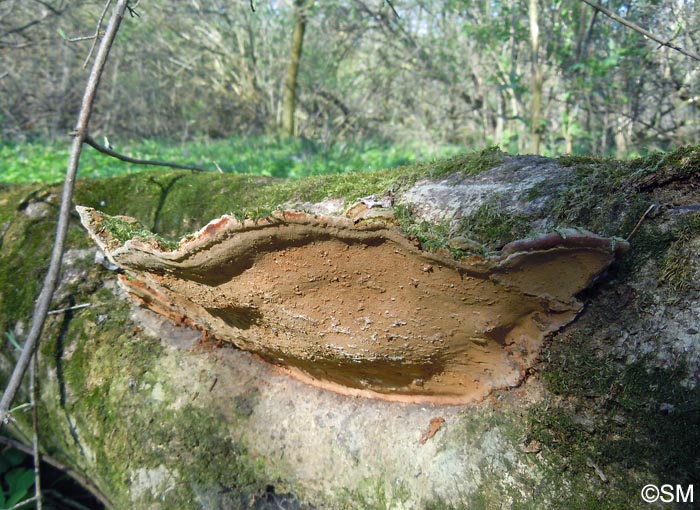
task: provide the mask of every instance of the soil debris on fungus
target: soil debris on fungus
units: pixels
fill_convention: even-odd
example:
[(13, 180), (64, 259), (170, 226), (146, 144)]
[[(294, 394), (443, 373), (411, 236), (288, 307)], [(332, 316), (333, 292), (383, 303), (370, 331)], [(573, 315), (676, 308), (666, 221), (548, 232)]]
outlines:
[(134, 220), (109, 217), (94, 209), (77, 207), (83, 224), (109, 260), (123, 270), (118, 280), (134, 301), (178, 322), (194, 325), (220, 340), (256, 354), (308, 383), (344, 394), (396, 401), (459, 404), (481, 399), (495, 389), (518, 385), (538, 354), (545, 336), (570, 322), (583, 307), (575, 297), (629, 247), (625, 240), (601, 237), (581, 229), (567, 229), (510, 243), (493, 256), (454, 259), (420, 250), (406, 238), (388, 214), (374, 215), (369, 222), (354, 217), (317, 215), (295, 211), (279, 211), (264, 219), (240, 221), (225, 214), (173, 246), (141, 232), (129, 240), (114, 234), (115, 223), (125, 220), (134, 231)]

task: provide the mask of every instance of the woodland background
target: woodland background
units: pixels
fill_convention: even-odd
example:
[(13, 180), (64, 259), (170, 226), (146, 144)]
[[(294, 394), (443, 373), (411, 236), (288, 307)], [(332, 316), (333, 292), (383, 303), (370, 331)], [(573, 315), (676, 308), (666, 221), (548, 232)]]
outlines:
[[(293, 30), (303, 16), (305, 28), (296, 92), (296, 122), (289, 134), (327, 150), (368, 141), (429, 151), (442, 147), (480, 148), (496, 144), (506, 151), (558, 155), (567, 153), (627, 156), (698, 142), (700, 131), (698, 63), (614, 22), (579, 0), (394, 0), (295, 0), (291, 1), (205, 0), (150, 0), (135, 7), (139, 18), (124, 25), (111, 55), (91, 125), (92, 134), (115, 140), (164, 140), (177, 143), (238, 137), (279, 136), (284, 118), (284, 94)], [(4, 143), (62, 138), (73, 128), (87, 72), (82, 67), (91, 42), (70, 39), (90, 35), (104, 2), (79, 0), (0, 0), (0, 134)], [(660, 37), (693, 53), (700, 53), (700, 5), (692, 0), (610, 0), (602, 4)]]

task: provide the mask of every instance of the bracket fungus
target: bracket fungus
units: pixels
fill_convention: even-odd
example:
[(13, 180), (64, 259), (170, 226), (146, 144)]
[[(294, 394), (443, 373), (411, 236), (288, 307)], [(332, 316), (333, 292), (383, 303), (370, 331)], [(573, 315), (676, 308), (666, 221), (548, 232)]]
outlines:
[(600, 237), (584, 230), (568, 229), (510, 243), (494, 256), (454, 259), (420, 250), (404, 236), (389, 214), (372, 213), (371, 218), (327, 216), (286, 211), (255, 221), (222, 216), (181, 241), (177, 247), (166, 247), (152, 235), (125, 239), (123, 225), (133, 230), (135, 219), (109, 216), (91, 208), (77, 207), (83, 224), (111, 262), (123, 270), (118, 281), (134, 301), (170, 318), (198, 327), (220, 340), (251, 352), (309, 383), (345, 394), (396, 401), (459, 404), (481, 399), (494, 389), (518, 385), (536, 358), (545, 336), (570, 322), (583, 307), (576, 296), (629, 247), (623, 240)]

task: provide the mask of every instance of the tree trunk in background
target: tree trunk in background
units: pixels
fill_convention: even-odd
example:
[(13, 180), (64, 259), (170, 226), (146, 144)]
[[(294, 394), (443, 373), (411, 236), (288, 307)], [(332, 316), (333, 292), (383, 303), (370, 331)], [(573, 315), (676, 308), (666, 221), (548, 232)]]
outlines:
[(539, 48), (540, 44), (539, 29), (539, 21), (538, 0), (529, 0), (529, 11), (530, 29), (531, 51), (532, 94), (531, 109), (531, 152), (539, 155), (542, 135), (541, 123), (542, 113), (542, 102), (543, 72), (539, 60)]
[(295, 136), (295, 123), (294, 121), (296, 98), (297, 79), (302, 50), (307, 17), (307, 9), (313, 5), (313, 0), (308, 1), (304, 0), (295, 0), (294, 4), (295, 8), (295, 24), (293, 33), (290, 60), (286, 75), (283, 105), (282, 124), (282, 130), (284, 135), (291, 137)]

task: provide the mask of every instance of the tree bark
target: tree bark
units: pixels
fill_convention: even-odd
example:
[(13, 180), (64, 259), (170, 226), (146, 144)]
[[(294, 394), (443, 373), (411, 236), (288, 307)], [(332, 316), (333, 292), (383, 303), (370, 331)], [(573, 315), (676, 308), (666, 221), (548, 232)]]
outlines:
[(532, 153), (539, 154), (542, 137), (542, 102), (543, 82), (544, 76), (540, 56), (539, 11), (538, 0), (529, 0), (530, 44), (531, 42), (531, 100), (530, 125), (531, 142), (530, 149)]
[(282, 115), (282, 131), (285, 136), (292, 137), (296, 136), (295, 125), (295, 114), (297, 94), (297, 85), (299, 68), (302, 55), (303, 42), (306, 26), (308, 9), (313, 6), (313, 0), (294, 0), (294, 15), (295, 21), (290, 54), (290, 59), (284, 86), (283, 110)]
[[(61, 312), (49, 315), (39, 356), (39, 423), (42, 451), (88, 479), (117, 509), (314, 508), (434, 507), (468, 506), (475, 500), (539, 509), (576, 506), (583, 499), (602, 508), (612, 501), (620, 507), (638, 495), (639, 487), (628, 478), (696, 480), (695, 448), (700, 394), (690, 382), (699, 380), (700, 350), (695, 336), (700, 329), (697, 245), (700, 233), (692, 204), (700, 203), (697, 171), (686, 171), (700, 160), (698, 148), (686, 148), (663, 158), (614, 163), (582, 158), (553, 160), (536, 156), (510, 157), (494, 151), (377, 174), (348, 175), (280, 184), (269, 179), (211, 173), (149, 173), (77, 183), (76, 202), (158, 225), (161, 234), (177, 237), (225, 213), (261, 209), (273, 194), (285, 208), (321, 214), (342, 214), (358, 195), (393, 204), (400, 222), (424, 249), (441, 245), (452, 254), (484, 249), (475, 260), (528, 233), (577, 226), (610, 236), (627, 237), (651, 203), (673, 196), (660, 215), (649, 214), (632, 238), (632, 252), (609, 271), (611, 278), (585, 294), (586, 306), (576, 321), (554, 336), (520, 387), (496, 391), (479, 403), (456, 406), (396, 403), (341, 395), (291, 378), (286, 372), (246, 352), (210, 343), (183, 318), (178, 325), (129, 304), (115, 283), (119, 275), (95, 263), (95, 248), (78, 225), (72, 222), (63, 278), (52, 306)], [(31, 315), (31, 293), (50, 254), (42, 239), (54, 228), (58, 188), (0, 188), (0, 330), (21, 333)], [(363, 271), (346, 274), (350, 259), (328, 264), (321, 252), (315, 260), (300, 260), (264, 277), (283, 282), (288, 274), (313, 267), (338, 272), (338, 285), (354, 285), (386, 295), (388, 316), (398, 284), (376, 289)], [(369, 311), (348, 290), (336, 299), (355, 305), (352, 316), (329, 316), (324, 324), (330, 332), (347, 320), (364, 328)], [(4, 429), (28, 444), (32, 418), (19, 413), (16, 424)], [(0, 380), (6, 381), (15, 359), (11, 348), (0, 350)], [(313, 310), (279, 310), (301, 322)], [(453, 332), (437, 329), (431, 342), (438, 347)], [(386, 334), (411, 325), (396, 316)], [(425, 286), (441, 268), (425, 266)], [(563, 304), (550, 302), (551, 313)], [(649, 413), (663, 403), (665, 411)]]

